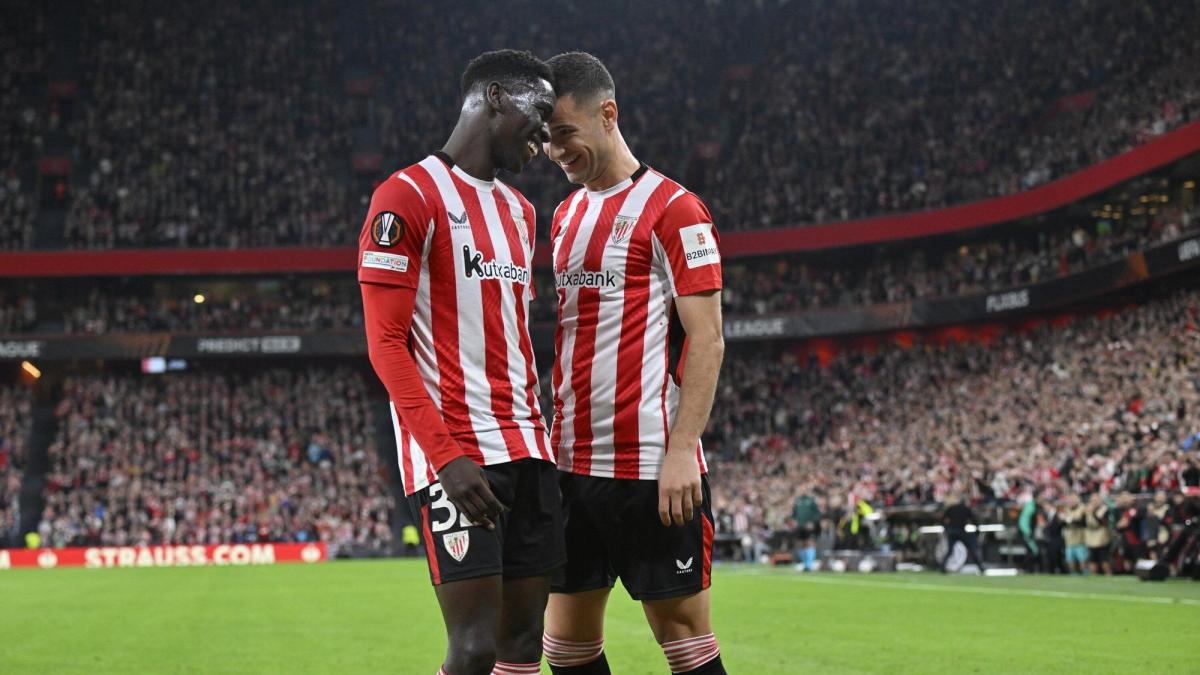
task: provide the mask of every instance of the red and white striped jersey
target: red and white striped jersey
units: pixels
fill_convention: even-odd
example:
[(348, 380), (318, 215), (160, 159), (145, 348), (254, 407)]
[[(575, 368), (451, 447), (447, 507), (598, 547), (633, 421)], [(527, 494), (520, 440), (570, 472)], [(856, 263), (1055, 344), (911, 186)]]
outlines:
[[(586, 475), (624, 479), (657, 479), (678, 402), (677, 364), (672, 363), (672, 344), (685, 351), (681, 326), (672, 327), (674, 297), (722, 288), (719, 244), (710, 213), (698, 197), (644, 164), (631, 178), (599, 193), (580, 188), (563, 202), (555, 212), (551, 232), (559, 318), (553, 379), (555, 415), (550, 438), (561, 470)], [(702, 472), (707, 470), (701, 446), (696, 448)]]
[[(538, 383), (527, 319), (533, 288), (531, 277), (535, 220), (533, 207), (519, 192), (499, 181), (482, 181), (434, 155), (391, 176), (377, 188), (360, 238), (358, 274), (359, 282), (404, 286), (417, 291), (408, 346), (427, 390), (455, 442), (479, 465), (493, 465), (530, 457), (553, 461), (537, 400)], [(436, 482), (436, 472), (391, 405), (398, 446), (399, 463), (406, 495)]]

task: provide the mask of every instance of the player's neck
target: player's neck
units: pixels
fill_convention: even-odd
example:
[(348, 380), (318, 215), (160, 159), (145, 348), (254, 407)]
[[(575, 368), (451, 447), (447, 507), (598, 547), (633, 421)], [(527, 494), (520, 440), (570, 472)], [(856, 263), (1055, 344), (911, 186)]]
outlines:
[(612, 158), (607, 167), (593, 180), (585, 182), (585, 187), (589, 190), (595, 192), (606, 190), (631, 177), (642, 165), (629, 148), (622, 137), (618, 137), (617, 142), (618, 146), (613, 154)]
[(464, 116), (460, 118), (449, 138), (441, 149), (442, 153), (449, 156), (458, 167), (472, 177), (484, 181), (491, 181), (495, 179), (496, 169), (493, 162), (486, 124), (473, 123), (473, 119)]

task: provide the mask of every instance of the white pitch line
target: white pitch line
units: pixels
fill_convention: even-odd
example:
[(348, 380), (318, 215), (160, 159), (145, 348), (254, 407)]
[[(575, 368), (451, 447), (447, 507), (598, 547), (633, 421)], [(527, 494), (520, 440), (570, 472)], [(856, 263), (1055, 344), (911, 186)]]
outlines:
[(782, 575), (748, 572), (739, 572), (748, 576), (767, 576), (803, 582), (866, 587), (881, 587), (905, 590), (920, 590), (954, 592), (1001, 595), (1023, 595), (1035, 597), (1116, 601), (1155, 604), (1178, 604), (1200, 606), (1200, 600), (1185, 598), (1168, 598), (1153, 596), (1136, 596), (1027, 589), (1009, 589), (915, 583), (879, 582), (858, 581), (853, 579), (795, 575)]

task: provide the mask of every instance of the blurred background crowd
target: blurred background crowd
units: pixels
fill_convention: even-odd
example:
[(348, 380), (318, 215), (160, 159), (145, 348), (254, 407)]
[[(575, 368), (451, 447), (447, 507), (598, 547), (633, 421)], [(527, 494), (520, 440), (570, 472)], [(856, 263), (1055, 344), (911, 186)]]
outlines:
[[(467, 60), (486, 48), (529, 44), (545, 56), (583, 46), (605, 57), (620, 87), (621, 126), (639, 156), (702, 195), (723, 230), (810, 224), (937, 207), (1025, 190), (1114, 155), (1196, 118), (1200, 108), (1200, 44), (1191, 36), (1193, 9), (1187, 3), (1099, 1), (1058, 6), (1026, 0), (967, 5), (947, 13), (936, 3), (911, 2), (880, 8), (864, 0), (829, 3), (638, 3), (623, 1), (601, 5), (570, 1), (550, 13), (480, 3), (472, 13), (449, 13), (434, 5), (410, 8), (379, 2), (345, 5), (329, 2), (217, 6), (82, 2), (69, 16), (55, 16), (53, 6), (20, 8), (0, 29), (4, 66), (0, 100), (0, 247), (226, 247), (353, 244), (368, 195), (378, 179), (436, 149), (455, 118), (458, 76)], [(537, 205), (544, 233), (553, 206), (571, 190), (554, 166), (542, 161), (514, 180)], [(617, 16), (623, 31), (594, 33), (581, 46), (574, 26), (603, 23)], [(725, 39), (730, 34), (754, 34), (754, 41)], [(237, 34), (239, 44), (232, 50), (222, 36)]]

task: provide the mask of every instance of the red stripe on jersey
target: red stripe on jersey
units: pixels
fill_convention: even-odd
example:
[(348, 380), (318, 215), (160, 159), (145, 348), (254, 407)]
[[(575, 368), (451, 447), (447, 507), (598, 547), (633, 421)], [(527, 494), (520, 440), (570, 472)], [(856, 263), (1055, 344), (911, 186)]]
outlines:
[[(562, 427), (561, 422), (562, 416), (560, 412), (564, 404), (559, 394), (559, 388), (563, 378), (561, 363), (557, 356), (563, 353), (564, 330), (561, 322), (557, 322), (555, 333), (555, 357), (552, 374), (553, 403), (555, 408), (555, 418), (551, 433), (551, 446), (555, 449), (556, 461), (561, 463), (564, 458), (557, 453), (561, 446)], [(586, 202), (581, 197), (564, 236), (564, 240), (559, 248), (555, 268), (555, 273), (565, 271), (569, 263), (569, 253), (572, 248), (579, 229), (579, 225), (585, 214), (587, 208), (582, 208)], [(556, 291), (560, 309), (566, 301), (566, 291), (560, 288)]]
[[(515, 417), (512, 403), (513, 392), (508, 365), (508, 347), (504, 328), (503, 281), (499, 279), (481, 279), (480, 284), (484, 332), (485, 370), (490, 387), (491, 404), (509, 455), (509, 461), (513, 461), (527, 454), (524, 450), (524, 443), (519, 430), (509, 424)], [(497, 256), (478, 193), (474, 187), (453, 176), (454, 183), (468, 215), (475, 247), (485, 260), (495, 260)], [(497, 201), (493, 190), (486, 198)], [(502, 223), (506, 228), (512, 226), (510, 218), (509, 223)]]
[(708, 588), (711, 584), (712, 551), (713, 543), (713, 525), (707, 516), (703, 511), (700, 515), (702, 523), (702, 554), (703, 558), (702, 573), (702, 589)]
[[(458, 302), (444, 300), (457, 298), (455, 274), (430, 274), (430, 297), (444, 299), (432, 303), (431, 312), (432, 330), (439, 374), (439, 390), (443, 415), (449, 430), (462, 447), (465, 454), (478, 463), (482, 463), (483, 455), (471, 424), (470, 410), (466, 402), (465, 381), (459, 350)], [(416, 165), (410, 174), (426, 198), (436, 200), (439, 219), (435, 227), (448, 229), (448, 224), (442, 216), (446, 209), (436, 182), (422, 166)], [(429, 253), (428, 267), (454, 270), (454, 255), (452, 238), (434, 236)]]
[[(521, 266), (526, 266), (525, 245), (519, 238), (511, 211), (511, 205), (507, 199), (496, 199), (498, 211), (502, 221), (506, 224), (505, 234), (514, 264)], [(528, 382), (537, 382), (537, 375), (534, 365), (535, 360), (530, 337), (526, 328), (528, 324), (524, 303), (517, 301), (516, 308), (520, 328), (518, 347), (526, 363), (526, 377)], [(552, 461), (546, 445), (544, 429), (541, 424), (541, 413), (535, 390), (531, 388), (527, 391), (526, 403), (539, 423), (534, 435), (538, 447), (529, 449), (530, 454), (536, 452), (543, 460)], [(526, 202), (521, 205), (525, 223), (534, 223), (535, 214), (532, 205)], [(525, 293), (525, 286), (517, 284), (520, 294)], [(526, 235), (532, 243), (534, 233), (527, 232)]]
[[(597, 330), (597, 319), (600, 307), (600, 289), (591, 287), (579, 288), (577, 299), (578, 323), (573, 349), (571, 386), (575, 393), (575, 410), (574, 425), (575, 439), (572, 466), (576, 473), (586, 473), (590, 472), (593, 434), (592, 419), (592, 370), (594, 366)], [(582, 269), (586, 271), (601, 272), (605, 243), (611, 235), (611, 229), (600, 224), (611, 223), (631, 192), (626, 190), (619, 195), (605, 200), (593, 229), (584, 255)]]
[(648, 279), (652, 256), (650, 236), (642, 236), (642, 231), (652, 228), (654, 219), (641, 218), (634, 233), (629, 234), (629, 252), (626, 259), (623, 312), (616, 366), (616, 397), (614, 405), (615, 412), (613, 425), (615, 456), (614, 470), (616, 479), (639, 479), (640, 449), (639, 406), (642, 397), (642, 363), (650, 294), (649, 283), (630, 281)]
[(440, 585), (441, 581), (440, 570), (437, 558), (437, 553), (433, 543), (433, 537), (430, 526), (430, 504), (424, 504), (421, 508), (422, 529), (427, 553), (427, 557), (430, 568), (433, 585)]

